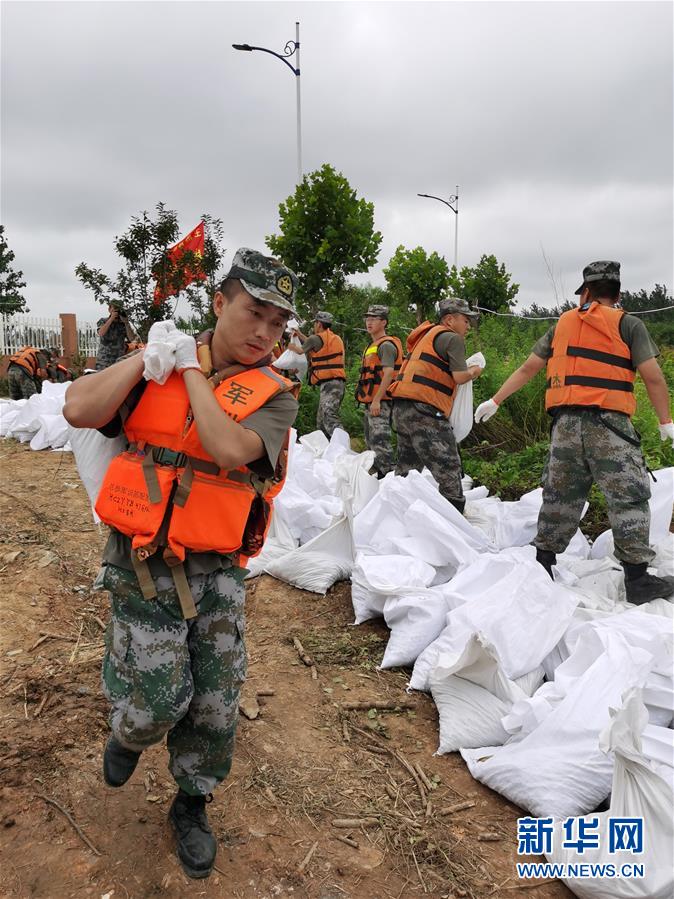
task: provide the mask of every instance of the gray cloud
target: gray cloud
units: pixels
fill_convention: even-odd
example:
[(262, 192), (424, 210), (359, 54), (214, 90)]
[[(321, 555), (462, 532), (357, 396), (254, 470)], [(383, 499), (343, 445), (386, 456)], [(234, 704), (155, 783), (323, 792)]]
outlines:
[(483, 252), (496, 254), (521, 285), (521, 302), (553, 303), (556, 297), (542, 257), (542, 246), (569, 293), (574, 291), (580, 268), (592, 258), (615, 257), (622, 261), (626, 288), (672, 282), (672, 6), (666, 3), (76, 3), (4, 3), (2, 38), (2, 218), (35, 314), (69, 310), (93, 319), (98, 311), (73, 275), (79, 260), (112, 271), (118, 266), (111, 242), (137, 213), (161, 200), (178, 211), (186, 232), (205, 210), (225, 220), (227, 246), (258, 245), (277, 228), (277, 204), (293, 190), (295, 174), (295, 84), (291, 73), (271, 56), (233, 52), (232, 42), (249, 42), (280, 51), (293, 34), (296, 16), (302, 23), (302, 84), (305, 172), (329, 161), (345, 174), (359, 193), (375, 203), (376, 224), (385, 236), (378, 266), (355, 280), (383, 283), (382, 270), (397, 245), (421, 246), (453, 257), (453, 214), (436, 202), (416, 198), (417, 191), (447, 196), (460, 184), (459, 262), (472, 265)]

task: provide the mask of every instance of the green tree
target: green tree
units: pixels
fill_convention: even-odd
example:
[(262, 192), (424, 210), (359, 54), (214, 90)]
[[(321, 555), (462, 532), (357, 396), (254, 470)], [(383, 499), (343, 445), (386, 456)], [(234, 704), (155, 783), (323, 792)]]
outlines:
[(428, 255), (421, 246), (409, 251), (401, 245), (396, 250), (384, 272), (389, 293), (398, 309), (413, 310), (418, 324), (433, 316), (437, 302), (445, 295), (449, 284), (449, 272), (446, 260), (435, 252)]
[(23, 279), (23, 272), (19, 270), (15, 271), (11, 264), (15, 258), (14, 252), (10, 250), (4, 233), (4, 226), (0, 224), (0, 314), (10, 314), (29, 311), (26, 306), (26, 300), (20, 291), (27, 284)]
[(621, 291), (621, 305), (628, 312), (663, 309), (665, 311), (649, 314), (644, 320), (648, 322), (671, 322), (672, 318), (671, 314), (674, 307), (674, 298), (669, 292), (665, 285), (656, 284), (654, 289), (650, 292), (643, 289), (637, 292)]
[[(114, 239), (115, 250), (123, 262), (123, 267), (113, 277), (82, 262), (74, 269), (78, 278), (99, 303), (105, 304), (114, 299), (121, 300), (133, 325), (141, 337), (145, 338), (152, 322), (173, 317), (180, 297), (184, 293), (192, 310), (191, 319), (201, 322), (208, 315), (208, 307), (223, 254), (220, 245), (222, 234), (222, 222), (207, 215), (202, 217), (206, 223), (205, 250), (203, 258), (198, 260), (194, 253), (185, 253), (178, 266), (167, 266), (167, 250), (179, 239), (180, 229), (176, 212), (165, 208), (164, 203), (158, 203), (154, 218), (145, 211), (134, 217), (128, 230)], [(166, 285), (179, 290), (177, 296), (155, 301), (154, 294), (158, 276), (164, 276)], [(182, 287), (185, 271), (198, 269), (206, 273), (206, 280), (194, 282), (186, 287)]]
[(511, 283), (511, 274), (507, 272), (504, 263), (499, 264), (495, 256), (483, 254), (478, 264), (474, 267), (464, 266), (459, 274), (453, 265), (450, 277), (450, 287), (455, 294), (482, 308), (498, 312), (509, 312), (514, 305), (514, 300), (519, 290), (519, 284)]
[(313, 313), (322, 305), (328, 293), (339, 294), (343, 289), (348, 275), (367, 271), (376, 262), (382, 238), (381, 233), (374, 230), (374, 206), (356, 194), (345, 177), (328, 164), (324, 164), (320, 169), (305, 176), (294, 193), (279, 205), (280, 234), (267, 236), (266, 242), (272, 253), (281, 258), (299, 277), (298, 297), (302, 314)]

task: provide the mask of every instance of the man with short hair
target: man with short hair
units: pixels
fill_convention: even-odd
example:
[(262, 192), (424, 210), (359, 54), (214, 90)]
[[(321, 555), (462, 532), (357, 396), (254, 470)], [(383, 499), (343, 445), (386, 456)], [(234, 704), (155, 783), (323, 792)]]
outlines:
[(49, 361), (49, 351), (44, 349), (38, 349), (32, 346), (27, 346), (11, 355), (8, 370), (8, 386), (11, 400), (28, 399), (36, 393), (40, 393), (42, 382), (48, 377), (47, 368)]
[(425, 464), (439, 484), (440, 491), (461, 514), (466, 506), (461, 484), (462, 468), (458, 448), (449, 419), (458, 385), (474, 380), (483, 372), (479, 366), (467, 366), (465, 356), (465, 337), (478, 315), (463, 298), (450, 297), (440, 300), (438, 322), (424, 321), (407, 338), (408, 355), (397, 378), (389, 389), (394, 398), (393, 423), (398, 439), (398, 460), (395, 471), (396, 475), (406, 475), (411, 469), (422, 470)]
[[(197, 344), (192, 336), (178, 333), (171, 321), (153, 324), (146, 349), (71, 384), (62, 414), (73, 427), (96, 428), (111, 437), (123, 430), (130, 447), (111, 461), (97, 499), (96, 512), (112, 528), (95, 588), (110, 590), (112, 610), (103, 665), (103, 689), (111, 705), (111, 735), (104, 750), (103, 773), (107, 786), (121, 787), (131, 778), (143, 749), (166, 738), (170, 757), (169, 768), (179, 788), (169, 815), (177, 836), (179, 861), (190, 878), (208, 877), (218, 848), (206, 816), (206, 798), (230, 772), (238, 714), (238, 697), (246, 672), (243, 581), (247, 557), (259, 552), (270, 521), (273, 498), (284, 484), (289, 433), (298, 409), (289, 381), (270, 369), (271, 352), (294, 311), (296, 276), (279, 261), (247, 248), (237, 250), (231, 269), (214, 296), (215, 330)], [(169, 346), (175, 368), (160, 383), (144, 380), (144, 355), (158, 342)]]
[(313, 321), (313, 335), (307, 337), (299, 331), (295, 332), (302, 341), (301, 346), (293, 343), (289, 347), (292, 351), (305, 353), (309, 362), (308, 374), (308, 384), (319, 386), (319, 400), (316, 423), (316, 427), (324, 432), (330, 439), (336, 427), (341, 427), (339, 412), (345, 390), (345, 354), (343, 341), (332, 329), (333, 317), (329, 312), (318, 311)]
[(557, 322), (534, 346), (531, 355), (504, 383), (495, 395), (477, 408), (474, 421), (486, 421), (498, 411), (499, 405), (547, 366), (546, 410), (553, 416), (550, 452), (543, 476), (543, 499), (535, 540), (537, 559), (552, 577), (557, 554), (565, 550), (578, 527), (584, 504), (593, 481), (602, 491), (606, 499), (616, 555), (624, 569), (627, 600), (636, 605), (674, 593), (674, 577), (655, 578), (646, 571), (655, 554), (649, 544), (650, 514), (650, 485), (638, 435), (630, 420), (636, 409), (634, 386), (637, 371), (642, 377), (651, 403), (658, 417), (661, 440), (674, 439), (667, 384), (656, 359), (659, 353), (642, 321), (620, 309), (620, 263), (613, 261), (596, 261), (583, 268), (583, 282), (576, 292), (580, 307), (564, 312)]
[(99, 338), (99, 345), (96, 364), (96, 371), (102, 370), (113, 364), (123, 357), (127, 351), (127, 344), (135, 340), (136, 336), (128, 320), (128, 316), (119, 301), (111, 301), (108, 305), (109, 315), (107, 319), (102, 318), (97, 321), (97, 331)]
[(375, 453), (374, 470), (380, 479), (395, 468), (391, 440), (392, 397), (388, 389), (395, 375), (400, 371), (403, 355), (402, 344), (399, 337), (386, 334), (390, 309), (384, 305), (372, 305), (365, 314), (365, 326), (371, 340), (363, 355), (359, 379), (356, 391), (356, 401), (365, 405), (364, 422), (364, 436), (367, 447)]

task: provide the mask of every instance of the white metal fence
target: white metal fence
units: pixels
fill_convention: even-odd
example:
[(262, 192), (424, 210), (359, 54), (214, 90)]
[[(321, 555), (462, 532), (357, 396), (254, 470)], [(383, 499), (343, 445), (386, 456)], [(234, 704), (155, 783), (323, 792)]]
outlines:
[[(16, 314), (10, 315), (0, 314), (0, 355), (11, 355), (25, 346), (31, 345), (40, 348), (51, 348), (63, 353), (61, 322), (59, 318), (34, 316), (29, 314)], [(95, 322), (85, 322), (77, 320), (78, 351), (86, 356), (96, 356), (98, 347), (97, 327)]]
[(55, 348), (62, 352), (61, 333), (61, 323), (59, 318), (43, 317), (21, 314), (7, 315), (1, 314), (0, 319), (0, 352), (4, 355), (11, 355), (25, 346), (30, 345), (40, 348)]

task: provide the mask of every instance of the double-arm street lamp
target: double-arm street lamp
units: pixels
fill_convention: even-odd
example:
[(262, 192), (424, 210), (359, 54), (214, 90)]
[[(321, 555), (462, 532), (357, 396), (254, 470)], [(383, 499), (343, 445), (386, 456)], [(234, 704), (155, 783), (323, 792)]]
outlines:
[(441, 202), (450, 208), (455, 214), (454, 250), (454, 267), (458, 270), (458, 217), (459, 209), (458, 205), (459, 195), (459, 186), (457, 185), (455, 195), (450, 196), (448, 200), (428, 194), (417, 194), (417, 196), (435, 199)]
[[(295, 74), (296, 84), (297, 133), (297, 179), (298, 185), (302, 180), (302, 150), (301, 127), (301, 106), (300, 83), (300, 49), (299, 22), (296, 22), (296, 41), (287, 41), (282, 54), (266, 48), (254, 46), (247, 44), (232, 44), (234, 49), (247, 52), (258, 51), (270, 54), (281, 60)], [(287, 60), (296, 54), (296, 67)]]

